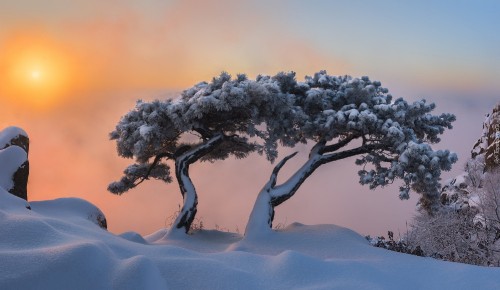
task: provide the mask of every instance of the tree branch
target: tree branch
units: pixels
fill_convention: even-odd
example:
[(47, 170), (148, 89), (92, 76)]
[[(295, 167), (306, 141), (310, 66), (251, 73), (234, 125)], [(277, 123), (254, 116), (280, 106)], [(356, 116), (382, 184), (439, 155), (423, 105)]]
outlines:
[(309, 154), (309, 158), (313, 157), (311, 156), (317, 154), (321, 154), (322, 150), (325, 148), (326, 140), (324, 139), (322, 139), (316, 143), (312, 148)]
[(204, 142), (201, 144), (194, 147), (191, 147), (180, 154), (176, 152), (175, 156), (176, 160), (180, 158), (185, 160), (182, 161), (190, 164), (195, 162), (205, 155), (211, 151), (219, 144), (227, 138), (224, 134), (220, 133), (212, 136), (209, 140)]
[(270, 188), (274, 188), (276, 184), (277, 180), (278, 173), (288, 160), (294, 157), (298, 152), (297, 151), (283, 158), (274, 168), (270, 177), (269, 183)]
[(373, 152), (372, 154), (375, 156), (376, 156), (381, 160), (379, 161), (391, 163), (394, 161), (397, 161), (397, 158), (392, 158), (388, 157), (382, 153)]
[(155, 167), (156, 167), (162, 158), (167, 157), (173, 159), (174, 155), (170, 153), (164, 152), (166, 153), (163, 153), (156, 155), (153, 161), (149, 167), (145, 175), (140, 178), (139, 182), (135, 183), (134, 182), (134, 187), (135, 187), (140, 184), (146, 180), (148, 180), (151, 173), (154, 168)]
[(379, 149), (381, 149), (385, 146), (382, 144), (367, 144), (353, 149), (347, 150), (341, 152), (328, 154), (329, 155), (323, 155), (320, 162), (323, 164), (358, 155), (368, 153), (374, 150)]
[(213, 137), (213, 133), (208, 130), (207, 130), (203, 128), (193, 128), (192, 130), (200, 134), (203, 140), (204, 139), (209, 139)]
[(349, 144), (352, 140), (359, 138), (361, 136), (357, 135), (354, 134), (350, 136), (345, 138), (346, 139), (341, 140), (335, 144), (330, 144), (332, 145), (325, 146), (321, 149), (319, 153), (322, 154), (327, 153), (331, 153), (336, 151), (344, 147)]

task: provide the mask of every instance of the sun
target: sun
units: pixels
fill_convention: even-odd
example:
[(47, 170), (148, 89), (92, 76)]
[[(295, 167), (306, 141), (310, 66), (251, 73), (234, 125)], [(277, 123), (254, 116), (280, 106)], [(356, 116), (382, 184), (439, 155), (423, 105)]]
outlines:
[(42, 73), (38, 70), (35, 70), (31, 71), (31, 78), (36, 81), (40, 80), (41, 74)]
[(3, 75), (3, 83), (0, 89), (0, 97), (25, 108), (42, 109), (50, 108), (64, 101), (68, 94), (74, 73), (72, 58), (63, 48), (52, 41), (45, 39), (38, 39), (35, 37), (24, 37), (11, 41), (6, 48), (2, 49), (4, 51), (0, 65), (0, 75)]

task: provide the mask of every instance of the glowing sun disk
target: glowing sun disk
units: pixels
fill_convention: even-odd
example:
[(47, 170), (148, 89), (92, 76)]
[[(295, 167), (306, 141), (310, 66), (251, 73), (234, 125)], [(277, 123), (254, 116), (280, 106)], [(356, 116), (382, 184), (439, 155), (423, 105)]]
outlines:
[(0, 75), (4, 75), (5, 84), (0, 90), (0, 95), (4, 95), (13, 102), (24, 106), (39, 109), (48, 108), (63, 101), (63, 97), (67, 95), (73, 75), (72, 67), (73, 61), (65, 51), (60, 47), (49, 41), (30, 41), (23, 39), (22, 41), (14, 42), (4, 49), (3, 60), (0, 58), (0, 64), (3, 62), (3, 69), (6, 71), (0, 71)]
[(36, 80), (38, 80), (41, 76), (41, 75), (40, 71), (36, 70), (35, 70), (31, 72), (31, 77)]

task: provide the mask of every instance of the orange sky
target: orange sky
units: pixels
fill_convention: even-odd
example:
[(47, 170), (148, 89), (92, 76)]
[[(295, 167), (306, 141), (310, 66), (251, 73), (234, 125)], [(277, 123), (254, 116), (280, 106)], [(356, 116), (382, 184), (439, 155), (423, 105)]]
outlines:
[[(54, 0), (47, 2), (21, 0), (14, 3), (0, 3), (2, 22), (0, 29), (0, 73), (4, 75), (19, 68), (23, 61), (40, 62), (58, 78), (50, 85), (65, 87), (68, 96), (77, 91), (184, 88), (226, 70), (234, 74), (243, 72), (253, 76), (260, 73), (271, 74), (281, 70), (294, 70), (301, 76), (326, 68), (332, 74), (368, 75), (382, 80), (403, 83), (411, 89), (421, 87), (445, 89), (494, 91), (497, 87), (493, 83), (498, 69), (500, 42), (494, 30), (498, 5), (492, 4), (472, 8), (462, 3), (453, 5), (423, 3), (406, 7), (392, 3), (368, 4), (320, 1), (313, 5), (295, 1), (257, 1), (246, 2), (217, 0), (203, 1), (71, 1)], [(10, 96), (20, 85), (18, 80), (7, 79), (2, 88)], [(61, 87), (51, 89), (60, 92)]]
[[(98, 205), (108, 217), (111, 230), (117, 232), (129, 230), (148, 233), (164, 225), (167, 217), (174, 212), (181, 201), (176, 185), (146, 184), (119, 197), (105, 191), (107, 184), (117, 178), (128, 161), (118, 158), (107, 136), (121, 116), (133, 107), (135, 100), (170, 96), (202, 80), (208, 80), (224, 70), (234, 74), (243, 72), (252, 76), (294, 70), (299, 78), (325, 68), (332, 74), (368, 75), (379, 80), (397, 96), (405, 96), (411, 100), (424, 97), (437, 103), (439, 112), (450, 111), (458, 115), (454, 133), (444, 136), (443, 145), (465, 156), (480, 132), (482, 118), (499, 99), (500, 87), (497, 77), (500, 73), (499, 5), (493, 1), (485, 1), (481, 7), (464, 2), (426, 1), (402, 5), (397, 1), (382, 1), (376, 4), (370, 1), (162, 1), (158, 0), (136, 1), (65, 1), (61, 0), (41, 1), (0, 1), (0, 127), (15, 125), (23, 127), (31, 136), (31, 153), (30, 198), (36, 200), (68, 196), (84, 198)], [(322, 168), (313, 175), (296, 197), (278, 209), (277, 221), (341, 224), (371, 235), (404, 226), (413, 213), (414, 201), (400, 202), (397, 198), (397, 187), (373, 192), (357, 184), (356, 168), (339, 171), (352, 161)], [(261, 157), (253, 156), (242, 161), (230, 160), (213, 164), (200, 164), (193, 167), (193, 175), (200, 192), (200, 214), (210, 228), (217, 224), (233, 230), (237, 227), (242, 230), (256, 194), (272, 169)], [(286, 166), (297, 168), (304, 156)]]

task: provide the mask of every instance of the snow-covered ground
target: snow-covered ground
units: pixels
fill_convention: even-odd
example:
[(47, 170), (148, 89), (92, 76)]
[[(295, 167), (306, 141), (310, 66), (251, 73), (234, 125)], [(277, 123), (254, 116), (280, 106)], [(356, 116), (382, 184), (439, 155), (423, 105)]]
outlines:
[(80, 199), (67, 199), (30, 203), (32, 210), (27, 209), (23, 201), (0, 188), (0, 289), (272, 289), (453, 289), (500, 289), (500, 268), (487, 268), (440, 261), (392, 252), (370, 246), (362, 236), (348, 229), (332, 225), (320, 225), (308, 226), (295, 223), (280, 231), (271, 233), (252, 240), (243, 239), (239, 234), (208, 230), (200, 231), (193, 235), (163, 238), (166, 230), (161, 230), (146, 237), (130, 232), (117, 236), (102, 229), (92, 221), (94, 206)]

